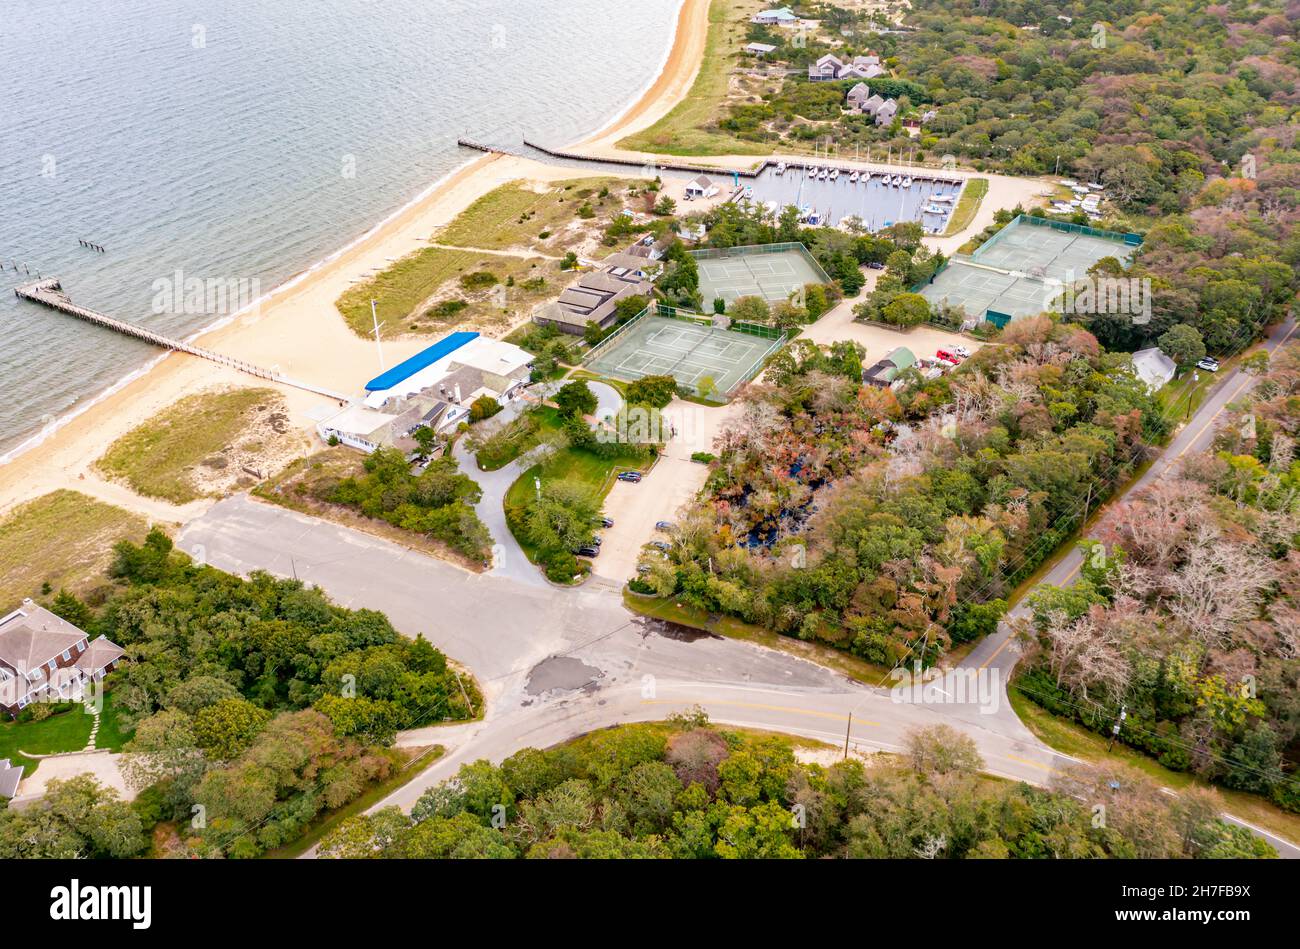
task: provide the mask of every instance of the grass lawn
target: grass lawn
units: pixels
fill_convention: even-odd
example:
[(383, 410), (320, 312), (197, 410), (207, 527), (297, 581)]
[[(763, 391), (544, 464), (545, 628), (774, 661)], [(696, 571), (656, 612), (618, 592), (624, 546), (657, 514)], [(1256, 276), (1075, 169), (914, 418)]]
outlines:
[(761, 7), (752, 0), (712, 0), (709, 11), (709, 31), (703, 58), (695, 80), (686, 97), (666, 115), (648, 128), (620, 140), (617, 147), (627, 150), (678, 155), (764, 155), (771, 153), (771, 147), (737, 138), (731, 134), (711, 129), (718, 120), (728, 92), (732, 64), (745, 43), (748, 18)]
[(603, 458), (586, 451), (567, 448), (559, 452), (544, 465), (534, 465), (526, 471), (512, 484), (505, 497), (504, 505), (508, 526), (531, 561), (537, 563), (538, 549), (524, 537), (520, 528), (520, 519), (529, 500), (536, 491), (535, 479), (539, 477), (543, 485), (557, 481), (569, 481), (581, 484), (603, 499), (612, 485), (616, 474), (625, 470), (645, 470), (645, 463), (629, 463), (628, 459)]
[(223, 391), (199, 393), (182, 399), (115, 441), (94, 466), (107, 477), (124, 482), (139, 494), (182, 504), (202, 496), (190, 474), (191, 470), (232, 443), (253, 420), (255, 407), (280, 397), (273, 390), (258, 388), (240, 388)]
[[(334, 304), (352, 330), (359, 336), (369, 338), (375, 330), (369, 301), (374, 298), (381, 334), (410, 333), (440, 333), (460, 324), (472, 324), (485, 327), (511, 324), (529, 313), (538, 302), (555, 293), (567, 282), (560, 273), (558, 262), (539, 257), (510, 256), (427, 246), (400, 259), (383, 271), (347, 289)], [(463, 284), (460, 278), (470, 274), (485, 274), (481, 283)]]
[(307, 851), (346, 820), (363, 812), (416, 777), (446, 752), (442, 745), (393, 749), (406, 757), (404, 764), (387, 779), (370, 787), (357, 798), (343, 807), (322, 814), (312, 821), (303, 835), (292, 843), (263, 854), (261, 859), (294, 859)]
[(497, 471), (537, 445), (541, 436), (548, 432), (557, 431), (563, 428), (558, 410), (546, 406), (542, 406), (526, 412), (502, 429), (500, 440), (488, 440), (475, 456), (480, 468), (486, 471)]
[(989, 189), (989, 183), (987, 179), (981, 178), (975, 178), (968, 181), (961, 194), (945, 232), (945, 236), (951, 236), (960, 232), (970, 225)]
[(13, 510), (0, 524), (0, 611), (6, 613), (26, 597), (39, 598), (46, 586), (53, 591), (64, 587), (74, 592), (84, 592), (90, 587), (104, 582), (104, 573), (112, 556), (111, 547), (118, 539), (127, 538), (139, 543), (149, 528), (144, 518), (71, 490), (59, 490), (35, 499)]
[(1106, 739), (1074, 723), (1055, 716), (1035, 703), (1013, 684), (1008, 690), (1012, 707), (1025, 726), (1048, 746), (1060, 752), (1090, 762), (1108, 761), (1121, 763), (1176, 791), (1191, 786), (1212, 789), (1223, 798), (1225, 811), (1238, 818), (1266, 829), (1292, 842), (1300, 843), (1300, 815), (1284, 811), (1259, 796), (1231, 790), (1209, 784), (1188, 773), (1171, 771), (1145, 755), (1117, 742), (1110, 753), (1106, 751)]
[(624, 591), (624, 604), (631, 611), (650, 618), (664, 620), (726, 637), (745, 641), (817, 663), (863, 683), (888, 688), (893, 684), (889, 678), (890, 670), (828, 646), (797, 640), (729, 616), (711, 615), (687, 605), (678, 605), (673, 598), (652, 598), (634, 595)]
[[(437, 243), (465, 247), (504, 250), (526, 249), (535, 253), (561, 257), (571, 248), (600, 230), (633, 199), (630, 190), (639, 190), (650, 184), (649, 180), (633, 180), (609, 176), (596, 176), (543, 184), (515, 182), (504, 185), (479, 198), (434, 237)], [(578, 214), (585, 204), (589, 209), (589, 218)]]
[[(21, 724), (11, 721), (0, 722), (0, 758), (8, 758), (13, 764), (26, 766), (25, 776), (30, 776), (40, 762), (19, 752), (41, 755), (82, 750), (88, 744), (94, 717), (85, 713), (81, 705), (75, 705), (72, 709), (54, 715), (42, 721), (34, 721)], [(96, 748), (117, 752), (128, 738), (123, 734), (110, 691), (105, 694), (100, 727), (96, 737)]]

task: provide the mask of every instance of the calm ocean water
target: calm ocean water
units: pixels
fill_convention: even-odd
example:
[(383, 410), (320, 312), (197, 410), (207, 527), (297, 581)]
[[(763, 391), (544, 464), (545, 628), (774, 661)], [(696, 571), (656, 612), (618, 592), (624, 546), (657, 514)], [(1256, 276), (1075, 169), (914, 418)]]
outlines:
[[(156, 357), (157, 350), (13, 298), (8, 288), (30, 278), (12, 263), (60, 277), (75, 301), (164, 332), (183, 335), (215, 321), (217, 313), (153, 313), (154, 282), (180, 271), (188, 278), (255, 281), (264, 292), (332, 253), (473, 156), (454, 145), (459, 134), (511, 143), (524, 134), (561, 144), (605, 125), (655, 78), (667, 49), (679, 3), (670, 0), (401, 0), (6, 0), (0, 37), (0, 290), (0, 453)], [(105, 255), (81, 248), (79, 238), (105, 246)]]

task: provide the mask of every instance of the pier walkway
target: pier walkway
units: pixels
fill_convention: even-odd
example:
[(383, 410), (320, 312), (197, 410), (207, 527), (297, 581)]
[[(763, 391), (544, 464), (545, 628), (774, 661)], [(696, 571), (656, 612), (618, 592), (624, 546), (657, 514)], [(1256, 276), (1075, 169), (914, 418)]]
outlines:
[(277, 372), (180, 340), (176, 340), (145, 328), (75, 304), (63, 290), (58, 278), (48, 278), (16, 287), (14, 291), (17, 297), (46, 306), (96, 325), (130, 336), (169, 350), (190, 354), (262, 379), (304, 390), (342, 401), (348, 401), (347, 395), (329, 389), (289, 378)]

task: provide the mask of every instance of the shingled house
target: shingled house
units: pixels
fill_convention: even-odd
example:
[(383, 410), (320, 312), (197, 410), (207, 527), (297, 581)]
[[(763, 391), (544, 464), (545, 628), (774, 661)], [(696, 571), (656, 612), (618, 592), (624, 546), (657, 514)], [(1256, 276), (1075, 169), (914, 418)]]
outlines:
[(121, 661), (124, 649), (101, 636), (91, 642), (86, 632), (26, 598), (19, 608), (0, 619), (0, 710), (12, 716), (33, 702), (73, 700), (80, 697), (83, 685), (88, 681), (101, 679)]

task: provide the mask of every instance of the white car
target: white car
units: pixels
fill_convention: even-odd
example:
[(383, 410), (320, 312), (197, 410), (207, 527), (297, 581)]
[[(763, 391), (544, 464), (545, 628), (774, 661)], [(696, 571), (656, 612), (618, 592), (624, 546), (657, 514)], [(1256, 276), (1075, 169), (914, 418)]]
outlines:
[(964, 359), (971, 357), (971, 351), (963, 345), (955, 345), (953, 350), (956, 354)]
[(1220, 364), (1218, 360), (1210, 356), (1206, 356), (1197, 363), (1198, 368), (1212, 372), (1216, 372), (1220, 369)]

